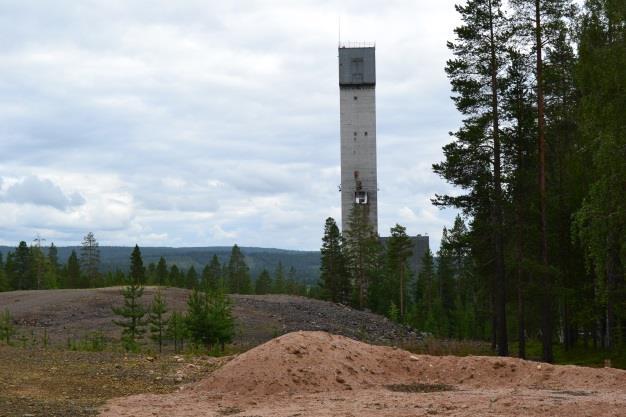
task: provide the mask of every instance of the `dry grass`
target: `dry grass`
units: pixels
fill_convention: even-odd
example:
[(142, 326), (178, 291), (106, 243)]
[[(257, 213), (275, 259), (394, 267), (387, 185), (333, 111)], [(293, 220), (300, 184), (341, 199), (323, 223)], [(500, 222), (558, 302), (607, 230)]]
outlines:
[(29, 414), (40, 416), (71, 416), (79, 417), (95, 415), (98, 407), (110, 398), (141, 393), (165, 393), (174, 391), (181, 382), (191, 382), (206, 376), (223, 360), (204, 357), (176, 357), (172, 355), (153, 357), (108, 351), (94, 352), (83, 352), (55, 349), (13, 347), (0, 344), (0, 416), (21, 416)]

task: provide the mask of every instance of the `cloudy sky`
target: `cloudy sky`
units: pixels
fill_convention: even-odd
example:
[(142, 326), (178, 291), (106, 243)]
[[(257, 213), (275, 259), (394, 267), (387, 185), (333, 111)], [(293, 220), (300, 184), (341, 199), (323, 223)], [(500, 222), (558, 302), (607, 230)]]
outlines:
[(457, 21), (453, 1), (445, 0), (264, 0), (160, 0), (1, 0), (0, 5), (0, 244), (14, 245), (20, 240), (32, 241), (37, 233), (58, 245), (78, 244), (85, 233), (92, 230), (102, 245), (187, 246), (240, 245), (297, 249), (318, 249), (325, 217), (340, 218), (339, 107), (337, 76), (338, 21), (341, 17), (341, 38), (346, 41), (376, 41), (377, 51), (377, 102), (380, 235), (396, 223), (405, 224), (410, 234), (430, 234), (432, 248), (438, 247), (442, 226), (449, 225), (456, 213), (431, 206), (429, 198), (452, 188), (431, 172), (431, 164), (441, 159), (441, 148), (449, 139), (447, 132), (456, 128), (460, 120), (449, 99), (450, 90), (443, 68), (449, 53), (444, 45)]

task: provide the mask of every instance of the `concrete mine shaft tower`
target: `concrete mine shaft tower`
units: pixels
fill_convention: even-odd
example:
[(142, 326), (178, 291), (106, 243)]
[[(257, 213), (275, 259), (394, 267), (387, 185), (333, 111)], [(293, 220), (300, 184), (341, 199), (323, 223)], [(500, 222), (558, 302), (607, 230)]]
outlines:
[(375, 69), (375, 48), (373, 44), (340, 44), (339, 49), (340, 124), (341, 152), (341, 176), (342, 230), (347, 230), (350, 213), (354, 204), (364, 205), (370, 222), (376, 232), (378, 231), (376, 138), (376, 116), (375, 93), (376, 78)]

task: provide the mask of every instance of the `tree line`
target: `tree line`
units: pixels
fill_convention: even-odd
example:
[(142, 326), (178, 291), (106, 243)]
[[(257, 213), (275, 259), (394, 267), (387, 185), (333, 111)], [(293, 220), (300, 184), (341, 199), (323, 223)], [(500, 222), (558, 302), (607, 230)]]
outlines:
[(487, 339), (491, 330), (489, 319), (489, 305), (485, 302), (487, 291), (477, 272), (472, 269), (468, 241), (468, 228), (459, 215), (451, 229), (444, 228), (440, 247), (435, 256), (429, 249), (423, 254), (420, 271), (412, 271), (409, 261), (413, 255), (413, 244), (404, 226), (397, 224), (391, 228), (389, 237), (381, 239), (367, 221), (367, 210), (366, 206), (354, 205), (348, 222), (349, 228), (342, 233), (333, 218), (328, 218), (325, 224), (321, 250), (321, 268), (319, 288), (315, 296), (326, 300), (369, 310), (439, 337), (462, 339)]
[(626, 256), (626, 120), (624, 113), (626, 98), (626, 3), (620, 0), (587, 0), (582, 10), (569, 0), (472, 0), (456, 7), (462, 22), (448, 46), (454, 57), (447, 62), (446, 71), (451, 82), (455, 106), (464, 117), (461, 127), (451, 134), (454, 140), (443, 148), (445, 160), (432, 166), (435, 172), (464, 192), (452, 195), (436, 195), (434, 204), (461, 209), (469, 224), (466, 241), (471, 271), (479, 275), (490, 307), (492, 343), (500, 355), (509, 355), (509, 340), (517, 341), (517, 355), (525, 358), (527, 338), (541, 339), (543, 361), (554, 361), (553, 346), (557, 341), (569, 350), (582, 339), (607, 348), (626, 344), (625, 264)]
[(343, 237), (331, 218), (327, 221), (322, 249), (323, 297), (372, 309), (444, 336), (489, 339), (498, 355), (510, 355), (513, 341), (519, 357), (525, 358), (528, 339), (541, 341), (543, 361), (554, 361), (553, 347), (558, 342), (566, 350), (581, 346), (618, 350), (626, 344), (626, 4), (621, 0), (587, 0), (582, 10), (569, 0), (471, 0), (456, 6), (461, 22), (447, 46), (453, 55), (445, 69), (452, 86), (454, 104), (463, 117), (461, 126), (451, 134), (452, 141), (443, 147), (444, 160), (433, 165), (433, 171), (457, 188), (455, 194), (434, 196), (434, 205), (459, 209), (462, 215), (444, 234), (436, 260), (428, 253), (413, 280), (407, 272), (403, 228), (395, 226), (385, 249), (370, 229), (363, 225), (357, 208)]
[[(53, 243), (47, 248), (43, 248), (38, 244), (29, 246), (25, 241), (21, 241), (14, 251), (7, 253), (6, 258), (0, 252), (0, 291), (35, 289), (74, 288), (91, 288), (124, 285), (128, 277), (128, 273), (119, 269), (105, 273), (100, 272), (101, 267), (99, 245), (93, 233), (89, 232), (84, 238), (78, 253), (73, 250), (65, 263), (61, 263), (58, 257), (58, 249)], [(224, 288), (226, 292), (245, 294), (279, 294), (306, 295), (309, 290), (306, 285), (297, 278), (295, 267), (285, 268), (280, 261), (274, 271), (262, 270), (255, 278), (251, 274), (244, 254), (238, 246), (234, 245), (227, 261), (221, 264), (216, 254), (199, 272), (194, 266), (184, 269), (175, 264), (169, 265), (164, 257), (160, 257), (159, 262), (147, 264), (145, 275), (145, 285), (171, 286), (192, 289), (207, 286), (212, 289)]]

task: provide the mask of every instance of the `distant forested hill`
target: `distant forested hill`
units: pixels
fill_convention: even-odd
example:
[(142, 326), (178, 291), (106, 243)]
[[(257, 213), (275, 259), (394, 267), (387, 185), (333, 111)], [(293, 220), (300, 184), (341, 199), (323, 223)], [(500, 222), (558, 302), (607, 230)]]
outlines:
[[(271, 274), (281, 261), (286, 273), (292, 266), (296, 271), (296, 278), (300, 281), (311, 283), (316, 281), (319, 275), (320, 255), (319, 251), (301, 251), (267, 248), (241, 247), (252, 275), (255, 279), (265, 267)], [(193, 266), (199, 273), (205, 265), (209, 263), (213, 255), (217, 255), (222, 264), (228, 261), (232, 247), (186, 247), (182, 248), (162, 247), (141, 247), (144, 264), (157, 263), (160, 257), (164, 257), (169, 265), (175, 264), (185, 270)], [(100, 246), (101, 272), (113, 271), (117, 269), (128, 271), (132, 247)], [(58, 257), (60, 263), (65, 263), (72, 250), (75, 250), (80, 257), (80, 246), (58, 247)], [(14, 251), (16, 247), (0, 246), (0, 251), (6, 259), (7, 252)]]

